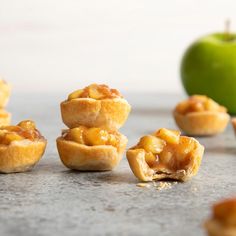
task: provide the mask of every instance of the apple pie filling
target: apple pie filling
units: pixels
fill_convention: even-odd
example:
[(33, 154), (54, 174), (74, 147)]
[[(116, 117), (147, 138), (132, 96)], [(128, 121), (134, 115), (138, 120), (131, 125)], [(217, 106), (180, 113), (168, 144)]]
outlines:
[(122, 96), (119, 91), (115, 89), (111, 89), (106, 85), (91, 84), (83, 89), (80, 89), (75, 91), (68, 96), (68, 101), (78, 98), (92, 98), (98, 100), (105, 99), (122, 98)]
[(180, 136), (180, 132), (163, 128), (151, 135), (147, 135), (141, 138), (138, 144), (131, 149), (141, 149), (145, 151), (145, 160), (149, 167), (157, 173), (171, 173), (175, 172), (179, 170), (184, 170), (188, 169), (192, 154), (196, 148), (196, 142), (194, 142), (192, 138), (184, 136)]
[(34, 122), (30, 120), (24, 120), (17, 125), (15, 126), (4, 126), (0, 128), (0, 144), (7, 145), (14, 141), (19, 141), (25, 139), (32, 140), (30, 141), (35, 141), (43, 138), (43, 137), (38, 130), (37, 130)]
[(220, 105), (210, 98), (206, 97), (208, 96), (200, 95), (194, 95), (188, 98), (188, 99), (181, 102), (176, 106), (175, 111), (183, 115), (194, 112), (198, 112), (211, 111), (227, 113), (227, 109), (224, 107)]
[(81, 126), (74, 128), (63, 131), (62, 135), (64, 139), (69, 141), (73, 141), (77, 143), (86, 145), (87, 146), (106, 145), (110, 145), (116, 147), (117, 149), (120, 145), (121, 134), (116, 131), (112, 131), (94, 127), (92, 128), (88, 128), (84, 126)]

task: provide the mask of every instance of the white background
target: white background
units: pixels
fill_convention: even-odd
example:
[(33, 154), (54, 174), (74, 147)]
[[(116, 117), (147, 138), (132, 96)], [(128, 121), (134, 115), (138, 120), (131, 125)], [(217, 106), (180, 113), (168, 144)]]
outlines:
[(134, 91), (170, 92), (181, 93), (182, 89), (179, 76), (179, 65), (182, 54), (188, 45), (199, 36), (209, 33), (223, 30), (224, 20), (230, 18), (233, 23), (231, 28), (235, 30), (236, 20), (236, 0), (230, 0), (116, 0), (36, 0), (0, 0), (0, 73), (12, 84), (15, 91), (55, 92), (64, 91), (68, 92), (93, 82), (106, 83), (121, 90)]

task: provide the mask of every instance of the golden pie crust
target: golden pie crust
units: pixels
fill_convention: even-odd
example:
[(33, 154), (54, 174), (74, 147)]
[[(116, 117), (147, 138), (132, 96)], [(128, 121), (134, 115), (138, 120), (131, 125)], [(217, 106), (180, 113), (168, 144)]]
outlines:
[(4, 108), (7, 104), (9, 99), (10, 93), (11, 88), (9, 84), (7, 84), (4, 80), (0, 78), (0, 108)]
[(0, 173), (4, 173), (23, 172), (31, 170), (34, 166), (40, 159), (44, 153), (46, 146), (46, 140), (34, 141), (32, 141), (24, 139), (25, 140), (18, 141), (14, 141), (9, 145), (0, 145)]
[[(202, 158), (204, 152), (204, 148), (196, 139), (188, 137), (182, 136), (181, 135), (182, 143), (191, 143), (192, 148), (191, 151), (187, 152), (188, 147), (186, 147), (186, 151), (187, 155), (180, 160), (173, 156), (177, 155), (176, 152), (178, 152), (176, 148), (171, 149), (173, 144), (167, 144), (159, 154), (158, 161), (164, 152), (168, 154), (168, 150), (173, 150), (172, 155), (173, 160), (169, 159), (170, 164), (174, 160), (178, 167), (174, 169), (168, 168), (168, 164), (159, 163), (155, 166), (150, 166), (147, 162), (145, 157), (147, 153), (144, 149), (137, 146), (132, 148), (127, 151), (127, 159), (129, 163), (130, 167), (134, 174), (139, 180), (144, 181), (148, 181), (166, 179), (173, 179), (181, 181), (187, 181), (192, 177), (197, 174)], [(176, 145), (172, 147), (177, 147)], [(183, 165), (179, 163), (184, 163)]]
[(211, 218), (206, 221), (204, 225), (206, 229), (209, 236), (235, 236), (236, 234), (236, 198), (232, 198), (234, 199), (227, 199), (218, 203), (213, 206), (213, 213)]
[(57, 147), (61, 160), (64, 165), (70, 169), (78, 170), (83, 171), (105, 171), (114, 169), (118, 165), (122, 158), (128, 140), (124, 135), (120, 134), (120, 143), (118, 147), (115, 147), (111, 145), (98, 145), (90, 146), (66, 140), (62, 137), (57, 138), (56, 143), (57, 141)]
[(184, 115), (177, 113), (179, 112), (174, 111), (174, 113), (173, 113), (176, 123), (180, 129), (186, 133), (186, 134), (196, 136), (202, 136), (215, 135), (224, 131), (229, 121), (230, 117), (227, 113), (221, 112), (208, 111), (198, 112), (192, 112)]
[(68, 100), (61, 103), (61, 114), (64, 124), (68, 126), (69, 128), (73, 128), (77, 127), (81, 125), (89, 127), (99, 127), (111, 130), (116, 130), (120, 128), (125, 122), (128, 116), (131, 109), (130, 105), (128, 103), (125, 99), (121, 98), (107, 99), (98, 100), (91, 98), (77, 98), (68, 101)]

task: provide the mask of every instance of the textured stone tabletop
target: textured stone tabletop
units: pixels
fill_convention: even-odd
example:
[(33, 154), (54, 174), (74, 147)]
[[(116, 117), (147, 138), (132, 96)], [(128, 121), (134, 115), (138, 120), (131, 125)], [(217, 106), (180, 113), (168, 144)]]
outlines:
[[(15, 123), (23, 119), (29, 118), (36, 121), (40, 130), (48, 140), (47, 150), (43, 158), (33, 171), (25, 173), (4, 175), (0, 175), (0, 235), (18, 236), (41, 235), (59, 236), (70, 235), (142, 235), (181, 236), (201, 236), (205, 235), (201, 225), (210, 213), (209, 206), (216, 200), (236, 194), (236, 141), (230, 124), (225, 133), (215, 137), (199, 138), (200, 142), (206, 147), (204, 158), (198, 175), (188, 182), (184, 183), (172, 184), (170, 189), (157, 190), (152, 184), (150, 188), (142, 188), (135, 186), (139, 181), (134, 177), (125, 158), (121, 162), (120, 166), (113, 171), (97, 173), (93, 172), (88, 173), (71, 171), (64, 167), (59, 160), (55, 144), (55, 139), (60, 133), (60, 129), (64, 127), (60, 119), (59, 106), (59, 101), (63, 100), (65, 94), (57, 95), (13, 94), (8, 109), (13, 115), (13, 122)], [(129, 146), (133, 145), (137, 140), (139, 136), (151, 132), (159, 127), (176, 128), (171, 115), (171, 110), (177, 100), (182, 99), (182, 96), (127, 95), (127, 98), (133, 107), (132, 112), (126, 124), (121, 130), (129, 139)]]

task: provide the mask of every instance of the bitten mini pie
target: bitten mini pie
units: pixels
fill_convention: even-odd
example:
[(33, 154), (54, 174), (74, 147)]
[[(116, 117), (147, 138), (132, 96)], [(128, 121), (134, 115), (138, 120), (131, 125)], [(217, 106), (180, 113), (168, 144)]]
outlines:
[(1, 77), (0, 80), (0, 108), (4, 108), (6, 105), (9, 99), (10, 93), (10, 85), (5, 82), (5, 79), (4, 81)]
[(166, 179), (173, 179), (183, 181), (185, 181), (189, 179), (193, 176), (197, 174), (202, 158), (204, 152), (204, 148), (196, 139), (189, 137), (184, 136), (180, 136), (180, 132), (163, 128), (151, 135), (147, 135), (142, 137), (136, 146), (130, 148), (127, 152), (127, 158), (131, 169), (136, 177), (142, 181), (148, 181)]
[(117, 131), (111, 131), (99, 128), (88, 128), (83, 126), (79, 126), (79, 127), (62, 131), (62, 136), (57, 139), (57, 146), (60, 157), (64, 165), (71, 169), (87, 171), (100, 171), (111, 170), (118, 165), (121, 159), (127, 143), (127, 138), (123, 135)]
[(223, 201), (216, 203), (213, 207), (213, 213), (211, 218), (210, 219), (206, 221), (205, 226), (209, 236), (236, 236), (236, 198), (231, 198), (233, 199), (227, 199)]
[(89, 127), (99, 127), (111, 130), (117, 130), (123, 125), (126, 120), (131, 109), (130, 105), (128, 103), (116, 89), (110, 89), (108, 86), (104, 85), (91, 84), (91, 85), (83, 89), (75, 91), (69, 95), (67, 100), (61, 103), (61, 113), (63, 122), (70, 128), (74, 128), (83, 125)]
[(42, 156), (44, 152), (46, 147), (46, 143), (47, 143), (45, 139), (36, 128), (34, 122), (29, 120), (21, 121), (17, 126), (4, 126), (0, 128), (0, 173), (4, 173), (21, 172), (27, 171), (33, 168), (34, 165), (39, 161)]
[(176, 107), (173, 113), (176, 123), (182, 131), (189, 135), (197, 135), (201, 136), (214, 135), (220, 133), (224, 131), (227, 125), (229, 120), (229, 116), (225, 107), (221, 106), (211, 99), (205, 96), (201, 95), (195, 95), (190, 97), (186, 100), (179, 103)]

